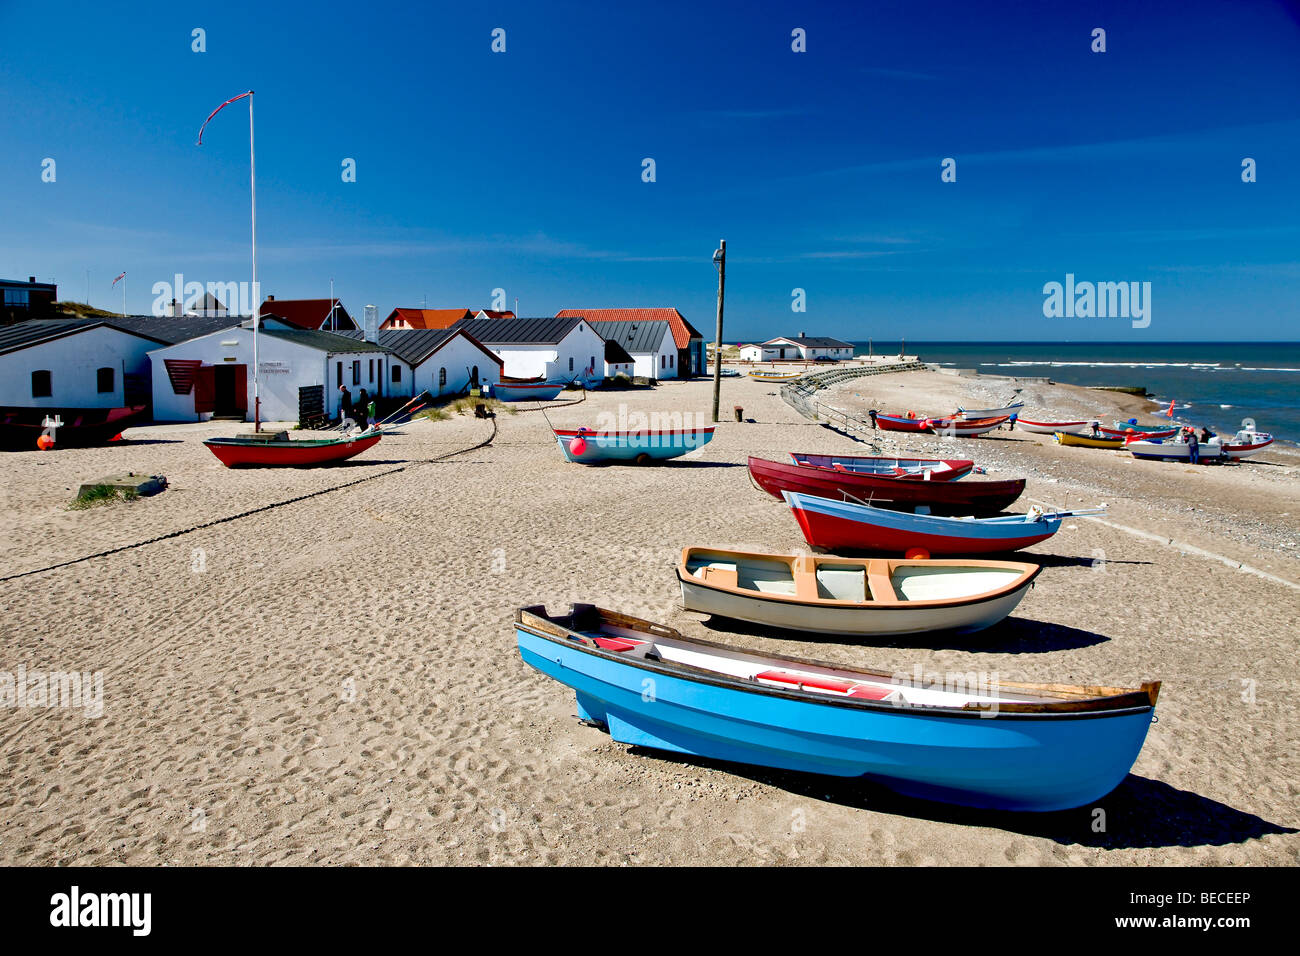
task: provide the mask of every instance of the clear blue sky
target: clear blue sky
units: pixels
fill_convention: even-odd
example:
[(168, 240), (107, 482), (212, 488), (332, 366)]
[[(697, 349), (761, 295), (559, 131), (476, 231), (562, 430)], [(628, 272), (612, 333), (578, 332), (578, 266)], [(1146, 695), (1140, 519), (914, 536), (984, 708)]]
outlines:
[[(570, 307), (676, 305), (711, 338), (716, 280), (710, 258), (720, 236), (728, 239), (727, 341), (800, 331), (853, 339), (1122, 340), (1295, 339), (1300, 305), (1300, 14), (1284, 2), (708, 4), (513, 3), (401, 6), (326, 0), (289, 9), (273, 3), (70, 5), (2, 2), (0, 277), (57, 279), (62, 299), (90, 299), (101, 308), (121, 307), (110, 280), (127, 271), (130, 312), (149, 311), (152, 284), (179, 272), (200, 282), (248, 279), (247, 112), (242, 103), (223, 111), (196, 148), (198, 126), (219, 102), (252, 87), (256, 92), (260, 263), (263, 292), (283, 297), (326, 297), (333, 276), (340, 299), (359, 317), (362, 306), (486, 307), (496, 286), (528, 316)], [(1042, 285), (1069, 273), (1081, 280), (1152, 282), (1152, 326), (1139, 332), (1125, 319), (1044, 319)], [(942, 158), (957, 159), (957, 183), (940, 182)], [(1106, 29), (1107, 53), (1090, 52), (1092, 28)], [(1258, 161), (1258, 182), (1241, 182), (1242, 158)], [(792, 289), (806, 289), (807, 313), (791, 313)], [(41, 183), (43, 158), (56, 159), (57, 182)], [(807, 53), (791, 51), (793, 28), (807, 30)], [(341, 181), (343, 158), (357, 160), (357, 183)], [(191, 52), (194, 27), (205, 29), (207, 53)], [(657, 182), (641, 182), (644, 157), (656, 160)], [(506, 29), (506, 53), (490, 51), (495, 27)]]

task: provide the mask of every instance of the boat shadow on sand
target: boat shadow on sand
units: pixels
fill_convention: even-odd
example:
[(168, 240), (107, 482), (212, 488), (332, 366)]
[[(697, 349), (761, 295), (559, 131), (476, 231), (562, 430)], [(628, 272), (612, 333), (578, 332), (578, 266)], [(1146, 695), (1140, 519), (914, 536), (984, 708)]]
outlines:
[[(825, 637), (827, 642), (852, 646), (923, 648), (938, 650), (960, 650), (975, 653), (1043, 653), (1094, 646), (1112, 640), (1107, 636), (1069, 626), (1019, 617), (1009, 617), (986, 629), (972, 634), (948, 632), (927, 632), (913, 636), (886, 637), (834, 635)], [(807, 641), (807, 635), (713, 616), (702, 622), (704, 628), (717, 633), (724, 642), (727, 635), (741, 634), (779, 641)]]
[(1110, 850), (1174, 847), (1221, 846), (1269, 836), (1300, 832), (1193, 792), (1130, 773), (1113, 792), (1093, 804), (1069, 810), (1041, 813), (975, 809), (903, 796), (874, 781), (759, 768), (704, 758), (687, 758), (633, 746), (628, 751), (644, 758), (715, 769), (807, 798), (851, 808), (941, 823), (995, 829), (1049, 839), (1056, 843)]

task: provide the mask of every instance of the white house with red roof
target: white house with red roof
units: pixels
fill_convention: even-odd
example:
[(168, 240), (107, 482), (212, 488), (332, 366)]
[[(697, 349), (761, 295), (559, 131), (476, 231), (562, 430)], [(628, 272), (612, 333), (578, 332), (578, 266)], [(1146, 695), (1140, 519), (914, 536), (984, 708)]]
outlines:
[[(630, 308), (563, 309), (557, 313), (557, 317), (585, 317), (589, 323), (628, 323), (639, 325), (655, 322), (666, 322), (671, 331), (676, 354), (671, 363), (672, 376), (657, 374), (650, 377), (687, 377), (703, 374), (707, 372), (704, 339), (701, 333), (692, 326), (676, 308), (666, 307)], [(664, 369), (655, 369), (658, 372), (668, 371), (667, 364)]]

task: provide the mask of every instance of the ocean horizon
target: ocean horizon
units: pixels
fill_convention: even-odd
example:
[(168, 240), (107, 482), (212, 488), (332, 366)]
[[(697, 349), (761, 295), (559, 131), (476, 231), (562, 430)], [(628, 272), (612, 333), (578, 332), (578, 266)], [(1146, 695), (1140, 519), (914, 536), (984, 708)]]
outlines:
[[(1175, 417), (1232, 435), (1247, 417), (1254, 420), (1258, 429), (1290, 443), (1300, 443), (1300, 342), (1154, 342), (1137, 344), (1124, 342), (1003, 342), (907, 341), (905, 349), (925, 362), (947, 367), (971, 368), (982, 374), (1048, 378), (1070, 385), (1144, 387), (1157, 403), (1175, 402)], [(896, 354), (898, 347), (889, 341), (854, 341), (855, 355)]]

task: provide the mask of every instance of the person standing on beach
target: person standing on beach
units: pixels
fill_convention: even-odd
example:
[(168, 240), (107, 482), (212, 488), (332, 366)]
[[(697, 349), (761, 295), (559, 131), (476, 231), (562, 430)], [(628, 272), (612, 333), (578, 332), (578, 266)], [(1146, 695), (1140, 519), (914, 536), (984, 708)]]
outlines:
[(370, 401), (367, 390), (364, 386), (359, 393), (358, 402), (355, 408), (357, 422), (359, 426), (363, 431), (367, 428), (369, 419), (369, 407)]
[(353, 417), (353, 406), (351, 394), (346, 385), (340, 385), (341, 398), (340, 405), (341, 410), (340, 415), (340, 423)]
[(1197, 435), (1194, 429), (1189, 429), (1187, 433), (1187, 442), (1189, 450), (1189, 458), (1191, 464), (1199, 464), (1199, 445)]

